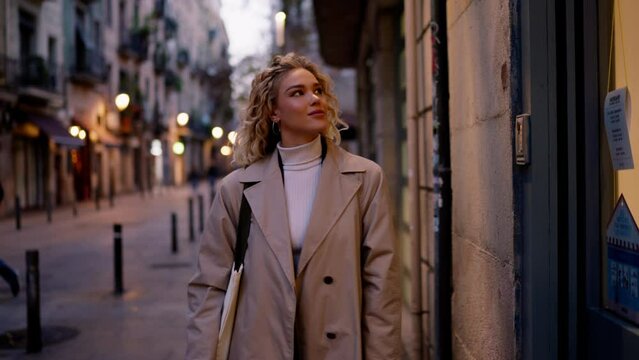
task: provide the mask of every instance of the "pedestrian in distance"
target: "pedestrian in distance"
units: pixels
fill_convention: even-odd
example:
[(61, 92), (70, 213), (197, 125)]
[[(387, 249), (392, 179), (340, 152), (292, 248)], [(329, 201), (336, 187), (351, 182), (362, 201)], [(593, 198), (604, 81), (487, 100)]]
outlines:
[[(401, 303), (398, 253), (387, 185), (380, 167), (371, 161), (349, 153), (339, 146), (340, 136), (338, 128), (347, 126), (338, 116), (338, 102), (333, 92), (330, 78), (305, 57), (290, 53), (275, 57), (253, 80), (245, 117), (241, 121), (234, 150), (234, 161), (239, 168), (222, 179), (211, 209), (200, 244), (196, 273), (188, 285), (187, 359), (349, 359), (385, 360), (400, 359), (402, 354), (400, 337)], [(250, 226), (228, 354), (216, 356), (223, 307), (233, 263), (241, 205), (244, 197), (251, 209)]]
[[(17, 297), (20, 289), (19, 283), (18, 276), (15, 270), (8, 265), (0, 258), (0, 275), (9, 285), (11, 292), (14, 297)], [(0, 203), (2, 203), (4, 196), (4, 191), (1, 181), (0, 183)]]
[(6, 282), (9, 285), (12, 295), (17, 298), (20, 289), (19, 280), (17, 272), (13, 269), (0, 258), (0, 275)]

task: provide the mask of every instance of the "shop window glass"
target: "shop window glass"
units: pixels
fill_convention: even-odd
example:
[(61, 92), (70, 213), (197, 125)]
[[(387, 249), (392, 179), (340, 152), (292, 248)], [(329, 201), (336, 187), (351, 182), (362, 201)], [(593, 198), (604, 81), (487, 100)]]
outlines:
[[(602, 163), (604, 167), (602, 182), (604, 188), (602, 192), (602, 255), (603, 282), (602, 293), (605, 307), (625, 318), (639, 324), (639, 231), (636, 226), (639, 219), (639, 110), (632, 111), (632, 107), (628, 107), (629, 112), (626, 118), (627, 135), (613, 135), (627, 137), (634, 162), (633, 168), (615, 170), (615, 164), (619, 165), (612, 154), (616, 151), (616, 145), (610, 147), (607, 142), (611, 125), (604, 120), (601, 128), (603, 141), (601, 149)], [(613, 16), (614, 36), (612, 40), (610, 55), (612, 65), (607, 76), (608, 91), (625, 88), (628, 99), (637, 99), (639, 95), (639, 46), (634, 34), (639, 33), (639, 23), (633, 18), (639, 11), (639, 2), (632, 0), (618, 0), (614, 2)], [(625, 205), (621, 203), (623, 197)]]

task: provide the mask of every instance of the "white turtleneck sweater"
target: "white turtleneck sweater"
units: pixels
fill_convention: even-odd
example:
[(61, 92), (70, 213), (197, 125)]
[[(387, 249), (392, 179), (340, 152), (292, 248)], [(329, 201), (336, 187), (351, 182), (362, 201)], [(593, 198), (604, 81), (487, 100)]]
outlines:
[(306, 144), (293, 147), (282, 147), (280, 142), (277, 146), (279, 152), (282, 160), (284, 177), (284, 184), (286, 196), (287, 211), (289, 222), (289, 228), (292, 241), (293, 255), (296, 270), (312, 209), (320, 176), (321, 164), (321, 155), (322, 149), (320, 135), (316, 139)]

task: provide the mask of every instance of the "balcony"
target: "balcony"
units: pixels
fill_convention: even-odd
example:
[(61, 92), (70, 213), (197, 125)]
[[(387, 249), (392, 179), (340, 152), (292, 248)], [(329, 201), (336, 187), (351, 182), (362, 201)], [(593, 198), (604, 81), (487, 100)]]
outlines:
[(166, 71), (169, 57), (163, 45), (158, 44), (154, 53), (153, 57), (154, 69), (156, 74), (160, 74)]
[(165, 0), (155, 0), (153, 13), (156, 18), (162, 18), (165, 14), (166, 7)]
[(167, 90), (172, 90), (178, 92), (180, 92), (182, 87), (182, 81), (179, 75), (174, 71), (170, 69), (167, 69), (165, 75), (165, 86)]
[(128, 31), (124, 31), (120, 39), (120, 45), (118, 49), (118, 54), (124, 58), (131, 58), (141, 62), (147, 59), (148, 55), (148, 47), (149, 43), (148, 38), (149, 34), (149, 30), (145, 28), (139, 28)]
[(27, 101), (34, 100), (40, 102), (44, 101), (45, 103), (51, 101), (60, 102), (63, 89), (63, 76), (62, 67), (46, 61), (42, 57), (35, 55), (31, 55), (19, 61), (19, 73), (18, 77), (19, 93), (20, 97)]
[(93, 85), (105, 82), (107, 78), (106, 63), (101, 51), (97, 49), (76, 49), (75, 65), (71, 69), (71, 75), (70, 79), (72, 82), (89, 85)]
[(3, 54), (0, 54), (0, 88), (8, 89), (12, 89), (18, 86), (18, 78), (19, 68), (17, 59), (10, 58)]
[(184, 48), (180, 48), (178, 52), (176, 62), (178, 67), (181, 69), (188, 65), (190, 60), (190, 56), (188, 50)]

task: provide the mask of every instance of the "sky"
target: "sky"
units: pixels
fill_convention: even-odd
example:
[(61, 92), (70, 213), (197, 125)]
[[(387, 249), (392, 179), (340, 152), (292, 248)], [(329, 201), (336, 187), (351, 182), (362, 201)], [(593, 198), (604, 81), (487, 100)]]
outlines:
[(231, 65), (235, 65), (243, 58), (250, 55), (263, 55), (269, 52), (271, 43), (273, 22), (272, 18), (273, 14), (271, 0), (221, 0), (221, 15), (224, 21), (229, 39), (229, 52)]

